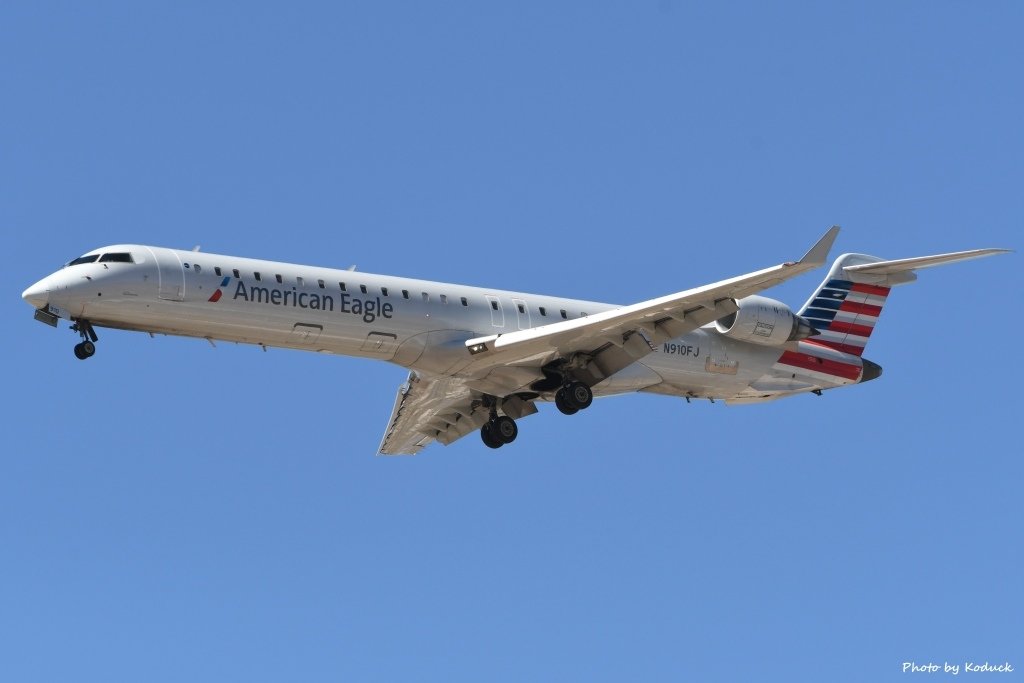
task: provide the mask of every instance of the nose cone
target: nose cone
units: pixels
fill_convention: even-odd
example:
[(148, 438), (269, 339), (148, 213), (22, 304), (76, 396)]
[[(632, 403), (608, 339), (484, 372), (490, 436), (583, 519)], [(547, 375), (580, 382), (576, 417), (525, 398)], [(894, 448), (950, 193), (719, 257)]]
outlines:
[(22, 298), (36, 309), (42, 308), (48, 303), (49, 289), (46, 278), (34, 284), (23, 292)]

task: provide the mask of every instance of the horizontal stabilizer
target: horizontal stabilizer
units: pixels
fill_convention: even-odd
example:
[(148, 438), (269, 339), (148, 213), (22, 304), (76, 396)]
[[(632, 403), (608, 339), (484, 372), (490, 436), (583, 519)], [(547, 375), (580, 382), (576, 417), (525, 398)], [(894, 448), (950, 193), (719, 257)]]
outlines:
[(849, 273), (855, 273), (883, 275), (903, 272), (966, 260), (979, 258), (1009, 252), (1007, 249), (977, 249), (965, 251), (936, 255), (884, 261), (845, 266), (845, 270)]

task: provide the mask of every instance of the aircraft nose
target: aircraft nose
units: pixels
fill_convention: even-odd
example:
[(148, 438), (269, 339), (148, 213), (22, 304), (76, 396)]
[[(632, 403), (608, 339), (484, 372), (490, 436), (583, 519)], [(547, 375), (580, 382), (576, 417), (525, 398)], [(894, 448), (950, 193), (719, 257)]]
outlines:
[(22, 298), (36, 309), (46, 306), (48, 302), (49, 290), (45, 280), (41, 280), (28, 288), (22, 293)]

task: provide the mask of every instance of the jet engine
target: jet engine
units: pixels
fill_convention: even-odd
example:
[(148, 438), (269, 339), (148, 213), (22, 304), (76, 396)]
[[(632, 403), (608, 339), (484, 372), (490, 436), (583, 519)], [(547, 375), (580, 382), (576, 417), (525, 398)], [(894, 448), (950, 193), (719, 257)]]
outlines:
[(808, 338), (819, 333), (807, 321), (791, 311), (789, 307), (779, 301), (759, 296), (750, 296), (736, 301), (739, 310), (715, 322), (715, 329), (724, 336), (734, 339), (767, 346), (778, 346), (790, 341)]

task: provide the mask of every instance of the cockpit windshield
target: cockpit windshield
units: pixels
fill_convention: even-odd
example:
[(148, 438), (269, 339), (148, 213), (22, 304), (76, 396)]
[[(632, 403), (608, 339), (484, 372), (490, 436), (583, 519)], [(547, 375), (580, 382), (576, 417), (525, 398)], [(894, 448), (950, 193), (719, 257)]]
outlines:
[(130, 253), (105, 253), (99, 260), (104, 262), (134, 263)]
[(98, 261), (102, 263), (134, 263), (131, 253), (125, 252), (111, 252), (102, 254), (88, 254), (75, 259), (66, 264), (67, 267), (88, 263), (93, 263)]

